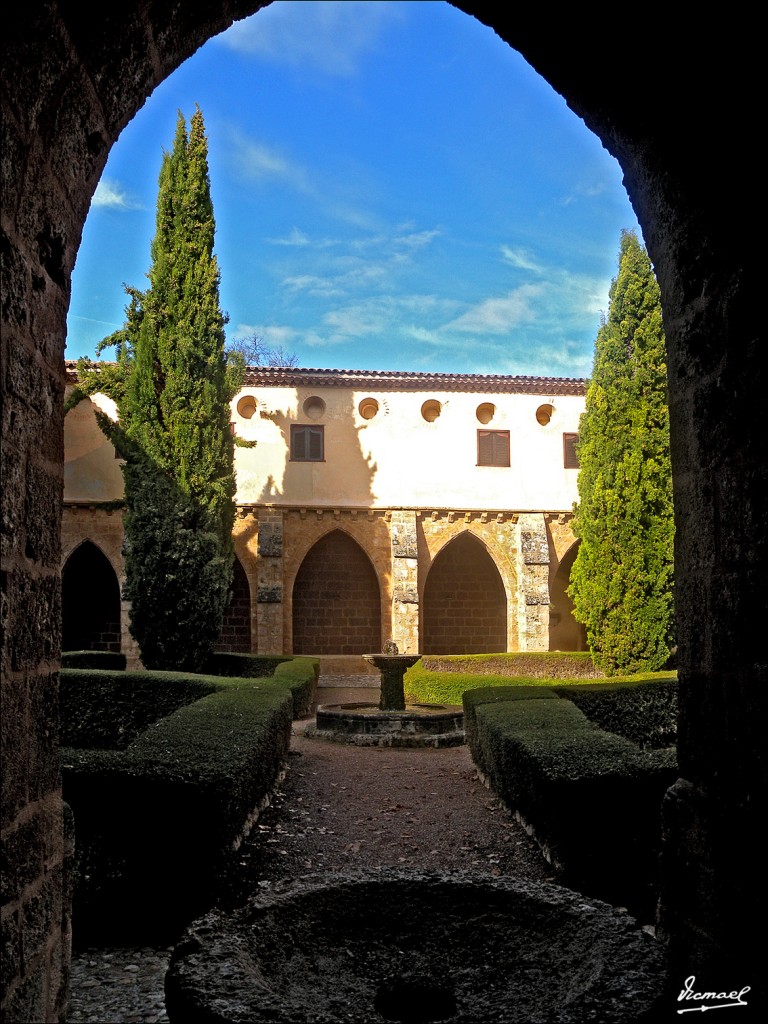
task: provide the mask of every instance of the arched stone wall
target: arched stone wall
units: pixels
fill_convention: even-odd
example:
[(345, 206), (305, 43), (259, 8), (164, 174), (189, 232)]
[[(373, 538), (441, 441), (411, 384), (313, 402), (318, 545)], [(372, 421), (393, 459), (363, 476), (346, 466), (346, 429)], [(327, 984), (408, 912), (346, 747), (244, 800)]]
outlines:
[(121, 648), (121, 612), (120, 589), (116, 574), (109, 560), (96, 544), (86, 539), (66, 559), (62, 574), (62, 648), (69, 651), (90, 650), (119, 652)]
[(214, 650), (228, 652), (250, 653), (252, 649), (251, 638), (251, 594), (249, 581), (242, 564), (236, 556), (233, 563), (232, 596), (225, 612), (220, 636)]
[(521, 649), (520, 609), (522, 598), (520, 571), (520, 545), (518, 519), (517, 515), (505, 513), (496, 515), (480, 514), (461, 515), (449, 512), (423, 513), (419, 519), (419, 578), (420, 606), (424, 608), (425, 586), (435, 561), (448, 544), (464, 534), (472, 535), (486, 549), (500, 576), (507, 610), (507, 631), (506, 642), (502, 649), (512, 651)]
[(319, 541), (335, 530), (341, 530), (355, 542), (370, 561), (375, 574), (380, 595), (380, 613), (379, 636), (383, 638), (389, 636), (390, 618), (392, 559), (389, 529), (384, 513), (379, 511), (363, 512), (348, 511), (335, 514), (333, 510), (290, 510), (284, 517), (284, 557), (281, 569), (283, 581), (283, 642), (280, 650), (297, 653), (293, 638), (294, 619), (293, 598), (296, 577), (310, 549)]
[(292, 591), (293, 651), (297, 654), (328, 655), (357, 655), (381, 650), (381, 597), (375, 570), (364, 550), (344, 531), (336, 529), (329, 532), (314, 544), (303, 560), (294, 580)]
[[(762, 261), (750, 239), (756, 197), (762, 195), (762, 163), (742, 157), (758, 122), (762, 41), (738, 9), (721, 10), (717, 17), (673, 20), (666, 12), (634, 21), (631, 32), (599, 11), (581, 8), (560, 12), (555, 24), (548, 9), (466, 2), (455, 5), (490, 25), (549, 81), (618, 159), (659, 279), (667, 338), (676, 523), (676, 594), (681, 692), (679, 756), (682, 779), (667, 800), (661, 927), (671, 938), (673, 957), (683, 971), (708, 972), (708, 985), (730, 989), (733, 977), (753, 979), (754, 1002), (763, 972), (745, 915), (760, 923), (766, 912), (758, 809), (765, 786), (762, 725), (768, 688), (761, 639), (768, 541), (763, 518), (768, 468), (764, 457)], [(6, 765), (2, 833), (7, 850), (8, 902), (2, 912), (9, 953), (4, 1013), (12, 1022), (62, 1019), (65, 997), (68, 918), (62, 901), (65, 840), (58, 776), (55, 715), (60, 626), (59, 580), (65, 323), (71, 274), (87, 210), (110, 147), (156, 85), (208, 38), (262, 5), (249, 0), (188, 0), (182, 5), (123, 4), (95, 9), (48, 0), (30, 0), (5, 14), (2, 47), (2, 342), (3, 435), (2, 660)]]
[(578, 549), (578, 544), (574, 543), (570, 549), (564, 554), (550, 580), (550, 650), (571, 651), (583, 651), (588, 649), (585, 629), (573, 616), (573, 602), (566, 591), (570, 581), (570, 574)]
[(434, 560), (425, 582), (422, 612), (421, 647), (424, 654), (463, 654), (496, 653), (506, 651), (507, 635), (507, 600), (499, 571), (484, 545), (473, 535), (465, 531), (446, 545)]

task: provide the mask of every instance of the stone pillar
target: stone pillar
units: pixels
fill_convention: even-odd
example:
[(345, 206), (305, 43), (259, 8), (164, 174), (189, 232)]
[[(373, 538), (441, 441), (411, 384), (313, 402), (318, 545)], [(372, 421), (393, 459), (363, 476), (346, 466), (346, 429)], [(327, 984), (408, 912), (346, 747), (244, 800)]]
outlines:
[(392, 554), (393, 596), (392, 600), (391, 637), (401, 654), (414, 654), (419, 652), (419, 620), (418, 563), (416, 513), (411, 510), (399, 510), (392, 513), (390, 528)]
[(283, 628), (283, 512), (276, 510), (260, 510), (258, 521), (257, 602), (257, 649), (259, 654), (282, 654), (284, 645)]
[(520, 578), (522, 594), (519, 610), (521, 619), (520, 626), (520, 649), (527, 651), (545, 651), (549, 649), (549, 588), (548, 584), (550, 555), (545, 517), (539, 513), (528, 513), (519, 515), (520, 547)]

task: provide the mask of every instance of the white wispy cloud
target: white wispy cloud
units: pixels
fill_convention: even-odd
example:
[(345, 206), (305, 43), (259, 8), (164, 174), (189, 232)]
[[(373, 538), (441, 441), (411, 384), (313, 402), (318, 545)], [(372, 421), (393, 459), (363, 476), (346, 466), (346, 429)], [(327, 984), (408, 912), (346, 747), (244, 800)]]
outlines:
[[(370, 231), (377, 220), (369, 211), (349, 202), (346, 194), (350, 182), (342, 179), (329, 181), (322, 172), (301, 162), (278, 147), (256, 138), (249, 137), (236, 127), (230, 126), (227, 132), (228, 144), (228, 159), (236, 176), (244, 182), (278, 186), (299, 194), (309, 200), (328, 217), (359, 230)], [(295, 226), (288, 235), (271, 241), (276, 245), (299, 247), (309, 244), (308, 237)]]
[(557, 205), (567, 207), (582, 200), (597, 198), (609, 191), (610, 187), (606, 182), (594, 182), (578, 184), (572, 192), (559, 198)]
[(529, 250), (521, 248), (514, 248), (508, 245), (501, 245), (501, 252), (503, 259), (517, 269), (524, 270), (536, 273), (542, 273), (544, 269)]
[(540, 284), (525, 284), (509, 292), (505, 296), (486, 298), (447, 324), (444, 329), (471, 333), (490, 334), (502, 334), (508, 332), (522, 324), (535, 320), (537, 316), (535, 301), (543, 294), (544, 286)]
[(306, 194), (312, 194), (315, 190), (311, 183), (311, 177), (305, 168), (285, 155), (278, 149), (260, 141), (248, 138), (238, 131), (233, 129), (229, 135), (231, 145), (230, 157), (240, 176), (248, 180), (275, 181)]
[(268, 241), (274, 245), (290, 247), (302, 247), (309, 246), (311, 243), (309, 236), (298, 228), (294, 226), (288, 234), (282, 238), (269, 239)]
[(143, 204), (129, 194), (118, 181), (107, 179), (102, 179), (97, 186), (92, 201), (92, 207), (106, 208), (126, 211), (144, 209)]
[(403, 16), (397, 5), (376, 0), (349, 0), (342, 2), (327, 0), (311, 3), (292, 0), (284, 0), (233, 26), (218, 39), (220, 43), (240, 53), (278, 65), (311, 69), (333, 77), (349, 77), (357, 72), (363, 60), (375, 47), (384, 28), (394, 20)]
[(318, 297), (331, 297), (343, 295), (345, 291), (337, 279), (329, 278), (311, 274), (299, 274), (285, 277), (282, 281), (283, 286), (293, 292), (303, 292)]
[(281, 285), (290, 292), (322, 297), (363, 295), (373, 290), (379, 293), (394, 289), (406, 265), (411, 264), (441, 232), (437, 228), (406, 232), (398, 231), (369, 233), (348, 238), (322, 238), (315, 240), (302, 232), (292, 233), (286, 238), (273, 240), (273, 244), (295, 249), (295, 257), (291, 262), (289, 272), (281, 270)]

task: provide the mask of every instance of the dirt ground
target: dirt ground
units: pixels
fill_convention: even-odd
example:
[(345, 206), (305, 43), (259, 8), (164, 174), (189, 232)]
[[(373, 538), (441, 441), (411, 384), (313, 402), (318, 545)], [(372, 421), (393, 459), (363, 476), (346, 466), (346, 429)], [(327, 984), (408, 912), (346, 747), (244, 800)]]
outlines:
[(554, 880), (553, 873), (528, 835), (480, 780), (466, 746), (432, 749), (402, 749), (348, 745), (304, 737), (305, 723), (296, 722), (285, 775), (271, 805), (262, 815), (240, 852), (240, 896), (245, 896), (262, 883), (309, 873), (390, 866), (473, 871), (538, 880)]

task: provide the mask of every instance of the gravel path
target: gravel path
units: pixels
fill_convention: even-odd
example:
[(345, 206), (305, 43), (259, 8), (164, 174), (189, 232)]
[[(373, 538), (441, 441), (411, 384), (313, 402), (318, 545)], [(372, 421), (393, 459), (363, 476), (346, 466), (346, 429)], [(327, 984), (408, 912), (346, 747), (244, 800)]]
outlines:
[[(480, 781), (466, 747), (435, 749), (400, 749), (350, 746), (303, 737), (306, 721), (296, 723), (284, 780), (240, 851), (240, 867), (224, 902), (234, 904), (275, 880), (313, 872), (388, 866), (474, 870), (538, 880), (552, 879), (551, 871), (533, 842)], [(163, 980), (171, 950), (145, 949), (83, 950), (73, 957), (69, 1024), (164, 1023)]]

